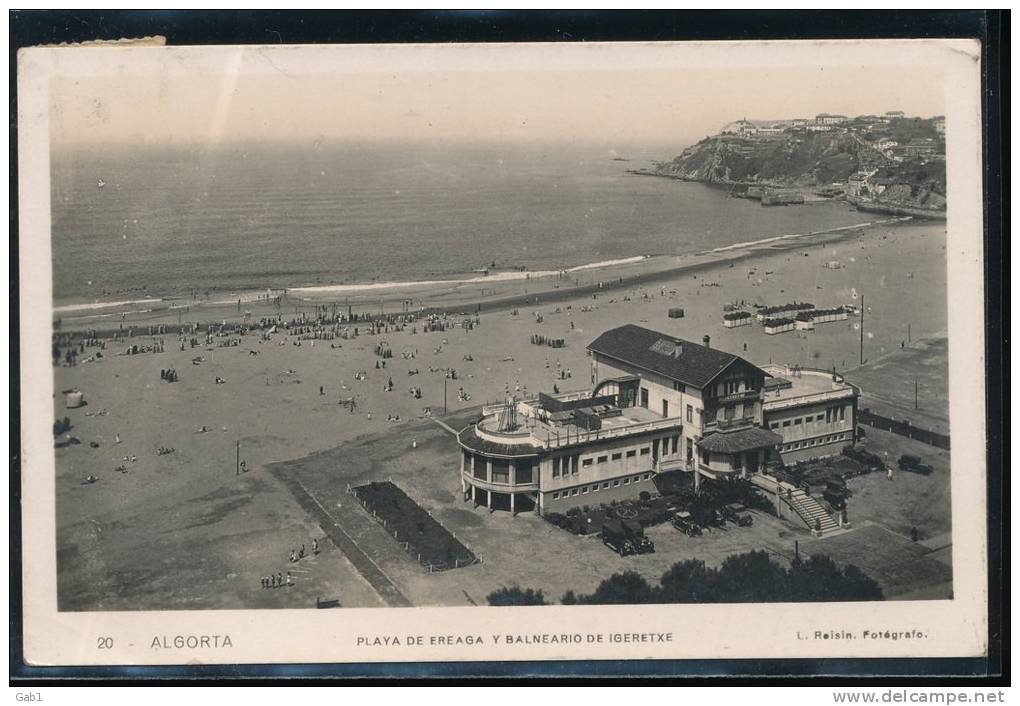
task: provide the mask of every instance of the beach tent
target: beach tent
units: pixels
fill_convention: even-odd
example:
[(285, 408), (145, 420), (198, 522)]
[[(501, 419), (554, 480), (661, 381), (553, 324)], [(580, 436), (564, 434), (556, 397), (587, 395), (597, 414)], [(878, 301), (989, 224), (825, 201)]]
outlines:
[(85, 403), (83, 393), (77, 390), (73, 390), (66, 394), (66, 407), (70, 409), (78, 408), (84, 406)]

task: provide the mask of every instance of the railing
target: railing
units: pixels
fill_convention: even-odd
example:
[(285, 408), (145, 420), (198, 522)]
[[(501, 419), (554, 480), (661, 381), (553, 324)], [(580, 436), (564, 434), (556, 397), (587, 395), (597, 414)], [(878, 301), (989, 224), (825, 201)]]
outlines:
[(678, 459), (669, 459), (663, 460), (661, 459), (654, 465), (653, 470), (657, 472), (666, 472), (675, 470), (694, 471), (694, 465), (681, 458)]
[(526, 483), (519, 482), (513, 483), (506, 482), (506, 483), (476, 478), (471, 472), (465, 469), (462, 474), (468, 484), (486, 490), (490, 490), (494, 492), (517, 492), (538, 490), (539, 486), (537, 478), (533, 476), (533, 480)]
[(748, 400), (758, 400), (761, 396), (761, 390), (746, 390), (721, 396), (713, 400), (712, 399), (706, 400), (706, 405), (715, 402), (721, 404), (733, 403)]
[(721, 420), (714, 418), (707, 421), (703, 424), (703, 430), (706, 432), (714, 430), (729, 430), (742, 427), (752, 427), (756, 425), (755, 417), (751, 416), (731, 419), (723, 419)]
[(763, 407), (766, 412), (790, 407), (799, 406), (809, 403), (814, 403), (847, 398), (851, 398), (855, 396), (855, 391), (851, 388), (847, 387), (837, 390), (833, 390), (821, 392), (804, 394), (788, 398), (770, 398), (766, 395), (763, 402)]
[[(562, 434), (558, 435), (555, 429), (537, 427), (531, 431), (534, 443), (550, 448), (556, 448), (581, 443), (624, 437), (663, 429), (676, 428), (682, 426), (682, 419), (677, 417), (612, 428), (587, 431), (581, 430), (571, 433), (565, 430)], [(544, 437), (541, 432), (546, 432)]]

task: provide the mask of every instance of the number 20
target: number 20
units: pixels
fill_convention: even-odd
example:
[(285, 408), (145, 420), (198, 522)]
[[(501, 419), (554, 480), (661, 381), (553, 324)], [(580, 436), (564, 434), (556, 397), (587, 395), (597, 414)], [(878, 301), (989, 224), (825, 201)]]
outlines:
[(103, 636), (97, 638), (97, 649), (112, 649), (114, 642), (112, 637), (101, 637)]

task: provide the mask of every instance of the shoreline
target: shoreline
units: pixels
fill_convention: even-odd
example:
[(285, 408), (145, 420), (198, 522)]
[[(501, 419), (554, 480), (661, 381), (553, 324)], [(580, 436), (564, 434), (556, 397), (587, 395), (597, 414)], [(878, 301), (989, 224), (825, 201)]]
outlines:
[[(434, 281), (415, 281), (368, 284), (303, 286), (289, 289), (271, 288), (241, 292), (226, 300), (221, 293), (215, 300), (169, 298), (151, 298), (110, 303), (64, 304), (53, 308), (53, 313), (67, 313), (59, 319), (62, 333), (95, 327), (119, 318), (122, 323), (157, 323), (220, 321), (236, 318), (241, 314), (238, 299), (255, 316), (257, 309), (278, 312), (284, 306), (290, 310), (312, 309), (327, 304), (349, 306), (362, 313), (368, 306), (379, 307), (379, 318), (386, 318), (386, 305), (416, 304), (413, 309), (401, 309), (399, 313), (424, 315), (454, 311), (493, 311), (531, 304), (554, 302), (697, 274), (729, 266), (760, 255), (785, 251), (804, 246), (819, 246), (848, 239), (883, 227), (936, 225), (908, 217), (895, 217), (804, 233), (788, 234), (723, 246), (687, 255), (641, 255), (582, 265), (563, 270), (507, 272), (490, 276)], [(150, 308), (128, 310), (121, 308), (150, 302), (161, 304)], [(271, 302), (276, 295), (281, 298), (281, 306)], [(570, 274), (585, 276), (576, 278), (570, 282)]]

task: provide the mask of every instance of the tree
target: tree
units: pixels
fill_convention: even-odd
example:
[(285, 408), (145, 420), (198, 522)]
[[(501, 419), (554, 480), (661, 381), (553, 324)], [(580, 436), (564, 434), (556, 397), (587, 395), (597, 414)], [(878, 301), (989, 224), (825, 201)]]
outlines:
[(627, 571), (621, 574), (615, 574), (601, 582), (593, 594), (576, 597), (578, 602), (584, 604), (638, 604), (655, 602), (655, 590), (639, 573), (632, 571)]
[(487, 600), (490, 606), (514, 606), (547, 605), (541, 590), (536, 591), (532, 589), (523, 589), (515, 585), (511, 587), (503, 587), (491, 593), (487, 596)]
[(718, 570), (707, 568), (704, 561), (692, 559), (676, 563), (662, 576), (660, 594), (661, 601), (665, 603), (686, 603), (715, 602)]
[(718, 602), (772, 602), (788, 600), (786, 588), (787, 577), (785, 568), (772, 561), (767, 552), (759, 550), (729, 556), (720, 567), (717, 588)]

